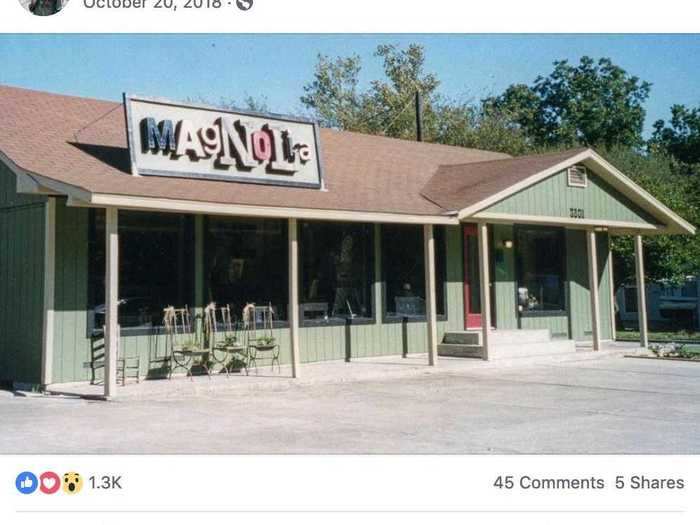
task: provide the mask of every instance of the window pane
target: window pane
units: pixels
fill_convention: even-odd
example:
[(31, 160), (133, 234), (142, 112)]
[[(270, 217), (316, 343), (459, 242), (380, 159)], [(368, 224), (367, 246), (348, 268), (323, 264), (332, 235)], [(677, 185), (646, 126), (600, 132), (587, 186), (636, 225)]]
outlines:
[(564, 233), (562, 229), (533, 227), (516, 227), (516, 254), (518, 265), (518, 296), (519, 310), (523, 312), (532, 311), (560, 311), (565, 309)]
[[(422, 226), (406, 225), (382, 225), (382, 265), (385, 283), (385, 308), (387, 317), (408, 318), (424, 318), (426, 314), (425, 303), (424, 235)], [(445, 315), (445, 286), (446, 262), (444, 228), (434, 227), (436, 258), (436, 287), (437, 315)]]
[(288, 242), (287, 221), (281, 220), (227, 218), (223, 217), (208, 217), (206, 224), (205, 255), (206, 277), (206, 299), (221, 305), (230, 305), (233, 313), (237, 319), (241, 318), (243, 308), (248, 303), (254, 303), (260, 306), (272, 305), (275, 315), (275, 320), (287, 320), (288, 310)]
[(624, 291), (625, 309), (627, 313), (637, 313), (638, 309), (637, 304), (637, 291), (636, 287), (625, 287)]
[(372, 318), (373, 249), (373, 226), (366, 224), (311, 222), (302, 222), (300, 226), (301, 288), (300, 293), (302, 318), (306, 320), (323, 320), (328, 321), (361, 318)]
[[(161, 326), (164, 307), (171, 305), (181, 307), (193, 305), (193, 219), (189, 216), (174, 214), (139, 212), (119, 212), (119, 309), (118, 321), (122, 328)], [(93, 313), (92, 326), (100, 330), (105, 323), (105, 215), (103, 210), (95, 210), (90, 213), (89, 238), (91, 255), (90, 260), (89, 285), (90, 308)]]

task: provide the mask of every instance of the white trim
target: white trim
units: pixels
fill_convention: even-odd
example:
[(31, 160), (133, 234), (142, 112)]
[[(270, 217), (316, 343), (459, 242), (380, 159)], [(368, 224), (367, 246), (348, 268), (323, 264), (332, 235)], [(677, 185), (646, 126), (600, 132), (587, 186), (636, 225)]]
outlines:
[(45, 216), (44, 227), (44, 266), (43, 289), (43, 327), (41, 373), (41, 386), (52, 384), (53, 374), (54, 336), (55, 280), (55, 273), (56, 225), (56, 203), (55, 198), (49, 196), (44, 209)]
[(459, 211), (458, 218), (462, 220), (504, 199), (545, 179), (550, 176), (562, 171), (572, 164), (578, 163), (588, 158), (590, 150), (586, 150), (548, 169), (531, 176), (501, 191), (486, 198), (481, 201)]
[(474, 215), (473, 218), (493, 222), (512, 224), (514, 223), (560, 225), (573, 228), (586, 229), (594, 227), (629, 230), (631, 231), (664, 232), (662, 225), (656, 226), (645, 223), (640, 223), (621, 221), (578, 219), (563, 217), (526, 215), (488, 212), (481, 212)]
[(79, 207), (118, 207), (122, 209), (132, 209), (183, 213), (196, 213), (216, 215), (303, 219), (337, 221), (387, 223), (426, 224), (459, 225), (459, 221), (454, 217), (427, 215), (413, 215), (389, 213), (299, 208), (264, 206), (224, 204), (205, 202), (157, 198), (137, 197), (108, 194), (93, 194), (89, 200), (79, 199), (69, 199), (68, 205)]
[(37, 183), (37, 181), (28, 174), (17, 172), (16, 175), (17, 179), (16, 190), (18, 194), (40, 195), (47, 196), (61, 196), (61, 194), (51, 190), (48, 188)]
[(292, 374), (293, 379), (300, 376), (300, 345), (299, 341), (300, 321), (299, 296), (299, 278), (298, 235), (297, 220), (291, 217), (288, 221), (288, 272), (289, 276), (288, 281), (289, 310), (288, 314), (289, 318), (290, 342)]
[(39, 185), (44, 187), (53, 192), (54, 195), (64, 195), (73, 198), (84, 200), (90, 199), (91, 193), (81, 188), (62, 182), (36, 174), (37, 173), (26, 172), (27, 175), (34, 179)]
[(429, 366), (436, 366), (438, 357), (437, 340), (436, 289), (435, 245), (433, 225), (426, 224), (423, 228), (424, 238), (424, 257), (425, 279), (426, 303), (427, 339)]
[(614, 261), (610, 235), (609, 234), (607, 240), (608, 258), (607, 260), (608, 268), (610, 295), (611, 338), (611, 340), (616, 340), (616, 326), (615, 303), (614, 274)]
[(637, 235), (634, 239), (635, 253), (636, 284), (637, 290), (637, 311), (639, 323), (640, 339), (640, 346), (644, 348), (648, 348), (648, 323), (647, 314), (646, 295), (645, 276), (643, 251), (643, 243), (641, 235)]
[(600, 313), (600, 300), (598, 270), (597, 247), (597, 242), (595, 230), (586, 230), (588, 265), (589, 295), (591, 310), (592, 342), (594, 351), (599, 351), (601, 348)]
[(105, 215), (105, 300), (106, 308), (104, 354), (104, 396), (108, 398), (116, 396), (117, 387), (117, 366), (119, 347), (118, 303), (119, 289), (119, 245), (118, 222), (118, 208), (107, 208)]
[[(587, 149), (554, 166), (527, 178), (458, 212), (458, 218), (462, 220), (474, 216), (479, 212), (508, 197), (542, 181), (574, 164), (583, 163), (612, 186), (638, 205), (653, 215), (661, 218), (668, 223), (663, 229), (664, 233), (695, 234), (696, 228), (652, 196), (591, 149)], [(605, 226), (612, 223), (603, 220)]]
[(481, 325), (483, 357), (485, 360), (489, 360), (491, 320), (491, 303), (490, 274), (488, 225), (483, 222), (477, 224), (478, 251), (479, 261), (480, 283), (481, 314), (482, 326)]

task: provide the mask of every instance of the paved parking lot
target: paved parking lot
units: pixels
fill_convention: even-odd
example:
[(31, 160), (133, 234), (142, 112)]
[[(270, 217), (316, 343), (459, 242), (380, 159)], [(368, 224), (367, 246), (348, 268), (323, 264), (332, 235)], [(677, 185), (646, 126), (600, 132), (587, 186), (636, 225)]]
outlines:
[[(191, 384), (181, 378), (175, 395), (167, 390), (156, 390), (147, 396), (132, 396), (113, 402), (38, 396), (22, 397), (0, 391), (0, 453), (627, 453), (700, 454), (700, 364), (612, 357), (510, 366), (490, 366), (481, 362), (447, 361), (437, 369), (414, 365), (401, 368), (401, 362), (383, 362), (374, 368), (398, 371), (362, 376), (343, 382), (268, 380), (268, 387), (248, 387), (241, 376)], [(313, 366), (318, 377), (333, 372), (333, 367), (352, 366), (373, 370), (373, 362)]]

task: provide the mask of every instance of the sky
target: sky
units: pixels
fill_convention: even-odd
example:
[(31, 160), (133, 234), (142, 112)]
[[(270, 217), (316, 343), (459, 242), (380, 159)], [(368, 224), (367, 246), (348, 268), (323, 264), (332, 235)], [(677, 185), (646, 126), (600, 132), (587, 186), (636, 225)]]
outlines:
[(304, 85), (310, 81), (319, 53), (331, 56), (361, 55), (363, 65), (361, 81), (363, 85), (382, 75), (381, 62), (372, 55), (378, 44), (423, 44), (426, 50), (426, 71), (435, 73), (442, 82), (439, 92), (459, 100), (476, 100), (500, 93), (512, 83), (532, 83), (538, 75), (548, 75), (552, 70), (552, 62), (561, 59), (577, 62), (581, 56), (608, 57), (630, 73), (654, 84), (646, 104), (647, 114), (645, 134), (649, 134), (655, 121), (668, 118), (672, 104), (700, 105), (700, 35), (316, 35), (0, 35), (0, 83), (73, 95), (120, 101), (123, 92), (179, 100), (203, 100), (215, 104), (221, 101), (241, 103), (248, 96), (265, 100), (271, 112), (303, 115), (305, 111), (299, 100)]

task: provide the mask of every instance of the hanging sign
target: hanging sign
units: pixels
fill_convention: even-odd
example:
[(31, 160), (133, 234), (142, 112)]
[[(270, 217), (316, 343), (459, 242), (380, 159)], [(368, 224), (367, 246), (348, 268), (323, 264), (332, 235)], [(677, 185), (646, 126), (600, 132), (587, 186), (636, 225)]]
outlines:
[(318, 124), (304, 119), (175, 103), (167, 101), (124, 95), (129, 149), (133, 175), (196, 178), (266, 184), (322, 188), (322, 175), (319, 154)]

